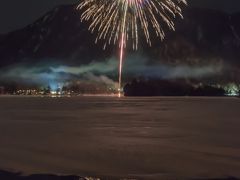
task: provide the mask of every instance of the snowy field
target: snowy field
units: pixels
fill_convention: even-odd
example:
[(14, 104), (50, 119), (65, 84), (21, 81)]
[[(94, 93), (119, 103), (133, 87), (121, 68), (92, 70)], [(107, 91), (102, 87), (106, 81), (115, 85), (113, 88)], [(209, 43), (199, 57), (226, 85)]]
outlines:
[(133, 98), (97, 97), (49, 98), (32, 97), (0, 97), (0, 170), (19, 171), (29, 174), (36, 173), (71, 174), (84, 176), (116, 178), (173, 179), (223, 177), (233, 176), (240, 178), (240, 99), (236, 98), (169, 98), (158, 97), (148, 98)]

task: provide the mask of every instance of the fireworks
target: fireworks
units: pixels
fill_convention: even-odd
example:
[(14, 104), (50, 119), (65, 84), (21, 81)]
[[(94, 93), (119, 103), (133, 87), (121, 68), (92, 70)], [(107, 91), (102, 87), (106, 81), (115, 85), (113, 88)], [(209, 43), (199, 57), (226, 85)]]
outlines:
[(153, 29), (156, 35), (156, 36), (163, 40), (165, 36), (163, 25), (167, 26), (171, 30), (175, 30), (173, 20), (178, 14), (181, 18), (182, 16), (181, 4), (187, 4), (186, 0), (82, 0), (77, 9), (82, 10), (81, 21), (90, 21), (89, 30), (92, 32), (97, 32), (96, 43), (101, 39), (104, 40), (104, 50), (107, 45), (114, 44), (118, 43), (120, 48), (119, 82), (119, 88), (121, 88), (121, 83), (122, 65), (124, 53), (124, 48), (126, 48), (127, 42), (131, 42), (133, 49), (138, 49), (139, 38), (140, 34), (144, 34), (147, 43), (151, 46), (151, 37), (150, 33)]

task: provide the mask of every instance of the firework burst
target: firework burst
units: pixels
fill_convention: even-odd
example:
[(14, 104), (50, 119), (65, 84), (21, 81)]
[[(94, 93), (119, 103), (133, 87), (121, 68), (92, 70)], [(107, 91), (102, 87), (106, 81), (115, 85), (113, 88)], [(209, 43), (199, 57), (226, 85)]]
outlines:
[(154, 30), (157, 37), (158, 37), (162, 40), (164, 39), (165, 35), (163, 28), (163, 23), (171, 30), (175, 30), (173, 20), (178, 14), (181, 18), (182, 16), (181, 4), (187, 4), (186, 0), (82, 0), (77, 9), (82, 11), (81, 20), (90, 22), (89, 29), (92, 32), (97, 32), (96, 43), (101, 39), (104, 40), (104, 50), (107, 45), (119, 43), (120, 52), (119, 79), (119, 90), (121, 87), (121, 83), (122, 65), (124, 53), (124, 48), (126, 48), (127, 43), (129, 40), (132, 44), (133, 49), (137, 50), (139, 41), (139, 34), (144, 34), (147, 43), (151, 46), (151, 41), (150, 30)]

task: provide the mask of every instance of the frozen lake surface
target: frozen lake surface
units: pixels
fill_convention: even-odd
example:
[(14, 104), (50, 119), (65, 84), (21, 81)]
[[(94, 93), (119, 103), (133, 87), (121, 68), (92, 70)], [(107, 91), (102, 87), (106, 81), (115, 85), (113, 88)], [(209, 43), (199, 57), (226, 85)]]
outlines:
[(88, 97), (56, 98), (24, 97), (0, 97), (0, 169), (12, 171), (20, 171), (28, 174), (37, 173), (72, 174), (84, 176), (103, 177), (159, 179), (224, 177), (231, 176), (240, 178), (240, 98), (192, 98), (188, 97), (178, 98), (163, 98), (159, 97), (145, 98)]

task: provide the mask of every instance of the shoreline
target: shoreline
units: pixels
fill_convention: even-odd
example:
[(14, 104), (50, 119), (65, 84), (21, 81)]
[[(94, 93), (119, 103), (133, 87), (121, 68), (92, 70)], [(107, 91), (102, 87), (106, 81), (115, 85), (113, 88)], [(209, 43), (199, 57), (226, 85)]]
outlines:
[[(13, 172), (2, 170), (0, 170), (0, 179), (7, 180), (87, 180), (91, 178), (86, 178), (74, 175), (62, 175), (44, 174), (38, 174), (24, 175), (20, 172)], [(98, 179), (92, 178), (92, 180), (96, 180)]]
[[(0, 97), (38, 97), (42, 98), (49, 97), (64, 97), (62, 98), (68, 97), (66, 98), (73, 97), (119, 97), (119, 95), (117, 94), (88, 94), (70, 95), (23, 95), (5, 94), (0, 94)], [(121, 97), (140, 98), (145, 98), (143, 97), (149, 98), (154, 97), (158, 97), (169, 98), (167, 97), (182, 98), (180, 97), (184, 98), (193, 97), (199, 98), (203, 97), (210, 98), (240, 98), (240, 96), (229, 96), (225, 95), (221, 96), (209, 96), (205, 95), (201, 96), (185, 95), (187, 96), (182, 95), (182, 96), (177, 95), (167, 96), (137, 96), (131, 95), (133, 96), (123, 95), (122, 93)]]
[[(24, 175), (23, 173), (19, 172), (12, 172), (4, 170), (0, 170), (0, 179), (7, 180), (144, 180), (151, 179), (155, 180), (161, 177), (143, 176), (143, 177), (136, 176), (138, 177), (114, 177), (108, 176), (99, 178), (93, 177), (83, 177), (76, 175), (66, 175), (48, 174), (34, 174)], [(194, 177), (192, 178), (187, 178), (185, 179), (194, 180), (239, 180), (239, 178), (231, 176), (227, 176), (225, 177), (219, 177), (203, 178), (199, 177), (199, 178)], [(177, 179), (179, 178), (175, 177), (171, 179)], [(166, 179), (170, 179), (172, 178), (168, 178)]]

